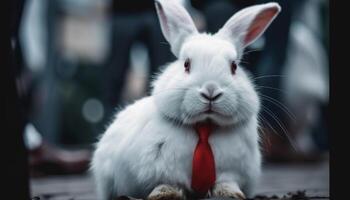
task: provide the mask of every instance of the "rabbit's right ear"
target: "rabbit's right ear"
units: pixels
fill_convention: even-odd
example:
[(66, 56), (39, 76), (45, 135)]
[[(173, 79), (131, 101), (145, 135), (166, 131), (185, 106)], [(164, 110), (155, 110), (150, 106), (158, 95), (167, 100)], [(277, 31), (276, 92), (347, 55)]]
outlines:
[(198, 32), (192, 19), (188, 13), (183, 6), (173, 0), (155, 0), (155, 4), (162, 31), (165, 38), (170, 44), (172, 53), (178, 57), (182, 45), (186, 38), (190, 35)]
[(218, 32), (216, 35), (223, 38), (227, 39), (233, 43), (241, 50), (253, 42), (262, 35), (267, 28), (275, 18), (281, 11), (281, 7), (276, 3), (265, 3), (267, 4), (262, 4), (248, 7), (243, 9), (232, 16)]

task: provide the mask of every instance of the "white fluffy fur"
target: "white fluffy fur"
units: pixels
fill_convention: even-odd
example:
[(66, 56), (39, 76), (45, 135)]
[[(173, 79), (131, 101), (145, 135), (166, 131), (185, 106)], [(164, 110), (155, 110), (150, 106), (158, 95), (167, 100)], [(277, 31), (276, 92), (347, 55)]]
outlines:
[[(209, 139), (215, 158), (217, 178), (216, 183), (235, 183), (247, 196), (251, 195), (260, 174), (261, 158), (258, 141), (258, 124), (257, 117), (260, 105), (259, 99), (249, 78), (240, 66), (235, 74), (231, 73), (230, 65), (231, 61), (239, 61), (240, 57), (239, 53), (243, 49), (238, 49), (232, 41), (218, 35), (200, 34), (195, 32), (186, 36), (181, 44), (176, 44), (178, 49), (178, 60), (168, 65), (154, 82), (152, 95), (144, 98), (133, 103), (117, 114), (114, 121), (103, 135), (97, 144), (93, 159), (91, 168), (96, 181), (99, 199), (104, 200), (120, 195), (127, 195), (140, 198), (146, 198), (154, 188), (161, 184), (166, 184), (180, 187), (187, 191), (191, 191), (191, 176), (193, 152), (198, 140), (197, 135), (193, 128), (193, 124), (206, 119), (210, 119), (220, 126), (212, 134)], [(215, 85), (215, 89), (222, 92), (222, 96), (212, 104), (212, 108), (215, 113), (209, 114), (201, 113), (207, 109), (208, 104), (199, 93), (208, 83)], [(191, 61), (190, 74), (184, 71), (184, 62), (188, 57)], [(177, 16), (171, 16), (164, 14), (166, 21), (161, 23), (162, 27), (170, 17), (175, 22)], [(182, 12), (175, 14), (184, 17), (190, 17), (182, 13), (185, 9), (177, 9)], [(263, 4), (260, 11), (266, 9)], [(253, 12), (260, 12), (256, 7)], [(164, 0), (161, 4), (166, 4)]]

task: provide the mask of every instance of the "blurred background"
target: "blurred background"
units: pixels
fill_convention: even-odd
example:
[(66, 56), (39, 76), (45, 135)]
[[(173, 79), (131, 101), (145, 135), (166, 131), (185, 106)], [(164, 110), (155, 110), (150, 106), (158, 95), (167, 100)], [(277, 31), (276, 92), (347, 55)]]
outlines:
[[(24, 137), (25, 145), (29, 153), (30, 175), (34, 177), (55, 174), (70, 174), (86, 172), (94, 144), (111, 121), (111, 116), (125, 105), (148, 94), (150, 80), (162, 65), (175, 60), (161, 32), (152, 0), (49, 0), (25, 0), (23, 4), (23, 9), (18, 32), (18, 42), (21, 53), (21, 64), (16, 73), (16, 87), (25, 115)], [(260, 115), (264, 152), (267, 162), (313, 162), (325, 159), (329, 149), (328, 137), (329, 65), (329, 0), (278, 0), (283, 10), (264, 35), (257, 41), (246, 49), (242, 64), (253, 76), (264, 106)], [(268, 1), (258, 0), (179, 0), (190, 13), (200, 31), (216, 32), (235, 12), (247, 6)]]

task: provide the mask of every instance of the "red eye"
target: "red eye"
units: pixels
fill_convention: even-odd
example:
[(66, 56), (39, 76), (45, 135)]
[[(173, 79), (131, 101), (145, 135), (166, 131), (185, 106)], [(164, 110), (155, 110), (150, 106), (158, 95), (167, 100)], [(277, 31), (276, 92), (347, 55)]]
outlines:
[(233, 62), (232, 60), (231, 65), (231, 73), (234, 74), (236, 73), (237, 65), (234, 60)]
[(184, 63), (185, 72), (189, 73), (190, 71), (191, 64), (189, 59), (186, 59), (186, 61)]

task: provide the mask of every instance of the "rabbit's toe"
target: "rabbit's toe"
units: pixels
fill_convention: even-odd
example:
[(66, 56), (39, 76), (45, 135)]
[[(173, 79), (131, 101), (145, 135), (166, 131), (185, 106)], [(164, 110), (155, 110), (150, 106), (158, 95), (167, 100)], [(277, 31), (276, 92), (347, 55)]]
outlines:
[(160, 185), (156, 187), (152, 191), (147, 198), (147, 200), (181, 200), (185, 199), (185, 196), (183, 190), (169, 185)]
[(212, 196), (215, 197), (230, 198), (242, 200), (246, 198), (242, 191), (241, 191), (236, 183), (218, 183), (220, 184), (216, 184), (212, 191)]

